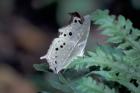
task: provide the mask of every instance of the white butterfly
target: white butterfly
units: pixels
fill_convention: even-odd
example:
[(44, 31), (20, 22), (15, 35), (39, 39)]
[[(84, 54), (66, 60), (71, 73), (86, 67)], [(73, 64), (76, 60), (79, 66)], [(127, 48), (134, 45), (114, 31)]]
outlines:
[(87, 15), (83, 17), (82, 17), (76, 12), (72, 13), (71, 12), (72, 18), (72, 22), (67, 26), (59, 29), (60, 34), (58, 38), (55, 38), (50, 46), (50, 47), (46, 55), (41, 57), (40, 59), (46, 59), (49, 65), (50, 69), (52, 69), (54, 73), (57, 73), (68, 66), (72, 61), (74, 59), (78, 56), (83, 56), (85, 47), (87, 42), (88, 34), (89, 36), (90, 26), (90, 17), (91, 16)]

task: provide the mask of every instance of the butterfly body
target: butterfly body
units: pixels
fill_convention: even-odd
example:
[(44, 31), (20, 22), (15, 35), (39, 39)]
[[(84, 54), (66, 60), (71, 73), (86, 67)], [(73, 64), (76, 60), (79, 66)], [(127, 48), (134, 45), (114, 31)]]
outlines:
[(83, 56), (84, 52), (84, 51), (86, 44), (90, 29), (90, 16), (88, 15), (86, 16), (84, 16), (84, 20), (82, 24), (80, 17), (79, 19), (79, 17), (74, 17), (71, 23), (67, 26), (59, 29), (59, 32), (60, 34), (58, 38), (54, 39), (46, 55), (40, 58), (42, 59), (46, 59), (49, 64), (50, 69), (51, 69), (56, 73), (57, 73), (68, 66), (72, 60), (76, 58), (78, 56)]

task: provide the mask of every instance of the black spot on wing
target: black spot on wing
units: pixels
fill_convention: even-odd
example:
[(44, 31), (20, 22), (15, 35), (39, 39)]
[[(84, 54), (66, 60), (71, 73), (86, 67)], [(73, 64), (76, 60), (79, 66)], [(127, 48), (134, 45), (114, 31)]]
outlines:
[(69, 32), (69, 36), (72, 36), (72, 32)]
[(55, 66), (54, 70), (55, 68), (55, 71), (57, 71)]
[(64, 45), (66, 45), (65, 41), (63, 44)]
[(56, 51), (58, 51), (58, 48), (55, 48)]
[(63, 48), (62, 44), (61, 46), (60, 44), (60, 48)]
[(66, 34), (63, 35), (66, 36)]
[(57, 64), (57, 61), (55, 61), (55, 64)]

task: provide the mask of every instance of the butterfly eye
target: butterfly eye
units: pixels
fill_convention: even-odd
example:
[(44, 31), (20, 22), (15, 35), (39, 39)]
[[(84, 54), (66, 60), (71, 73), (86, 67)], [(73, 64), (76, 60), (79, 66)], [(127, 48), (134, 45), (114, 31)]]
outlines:
[(75, 23), (77, 23), (77, 20), (74, 20)]

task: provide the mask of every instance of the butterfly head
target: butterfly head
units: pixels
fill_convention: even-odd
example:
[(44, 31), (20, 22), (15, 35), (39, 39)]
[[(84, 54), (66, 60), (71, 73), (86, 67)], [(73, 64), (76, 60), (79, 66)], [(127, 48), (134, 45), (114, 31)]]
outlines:
[(71, 17), (71, 18), (70, 22), (83, 24), (84, 19), (83, 18), (78, 12), (72, 12), (70, 13), (69, 13)]

